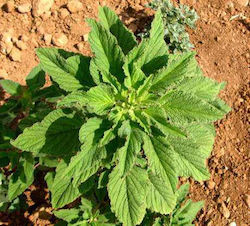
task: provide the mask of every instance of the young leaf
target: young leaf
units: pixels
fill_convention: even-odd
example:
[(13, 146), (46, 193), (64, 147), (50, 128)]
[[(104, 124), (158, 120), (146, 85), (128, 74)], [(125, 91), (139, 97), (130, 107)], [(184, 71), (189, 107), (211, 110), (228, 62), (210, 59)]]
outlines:
[(28, 85), (29, 89), (33, 91), (33, 90), (43, 87), (45, 83), (45, 73), (42, 69), (40, 65), (39, 65), (32, 69), (32, 70), (26, 78), (26, 84)]
[(145, 170), (139, 168), (135, 166), (125, 177), (121, 178), (120, 176), (119, 167), (114, 168), (110, 176), (108, 185), (108, 189), (109, 197), (111, 201), (111, 208), (115, 213), (118, 219), (122, 222), (124, 226), (133, 226), (141, 223), (146, 211), (145, 196), (146, 194), (147, 178)]
[(5, 79), (7, 80), (0, 80), (0, 84), (5, 91), (10, 94), (14, 96), (17, 96), (21, 94), (21, 86), (20, 84), (10, 80)]
[(102, 115), (107, 113), (107, 110), (112, 109), (110, 108), (114, 105), (115, 101), (112, 89), (111, 87), (105, 84), (99, 84), (99, 85), (90, 89), (86, 94), (86, 100), (91, 109), (95, 113), (99, 115)]
[(52, 155), (68, 155), (72, 153), (77, 151), (79, 147), (78, 132), (82, 123), (82, 119), (75, 113), (70, 112), (66, 110), (59, 109), (52, 112), (45, 117), (43, 121), (35, 124), (31, 127), (25, 129), (21, 135), (14, 141), (12, 141), (12, 145), (19, 149), (31, 152), (38, 153), (44, 153)]
[(89, 40), (91, 47), (91, 48), (95, 55), (95, 63), (98, 67), (101, 72), (105, 72), (107, 73), (109, 72), (116, 77), (118, 81), (122, 82), (124, 78), (124, 74), (122, 68), (124, 55), (115, 37), (107, 30), (101, 25), (95, 21), (91, 19), (87, 19), (88, 23), (91, 27), (92, 29), (89, 36)]
[(120, 135), (123, 137), (124, 136), (126, 137), (126, 141), (124, 145), (119, 151), (119, 162), (118, 166), (121, 174), (121, 176), (123, 176), (128, 172), (129, 172), (134, 165), (136, 160), (137, 155), (141, 149), (141, 142), (142, 144), (141, 137), (140, 130), (139, 130), (135, 128), (129, 124), (129, 121), (125, 121), (122, 126), (119, 130)]
[(116, 37), (118, 44), (121, 48), (123, 50), (124, 54), (126, 54), (132, 49), (136, 46), (137, 43), (135, 37), (123, 24), (115, 13), (107, 7), (99, 7), (99, 16), (100, 22), (105, 29), (110, 30), (111, 33)]
[(188, 194), (190, 186), (189, 183), (185, 183), (187, 184), (183, 184), (176, 192), (177, 200), (177, 204), (181, 204), (185, 199)]

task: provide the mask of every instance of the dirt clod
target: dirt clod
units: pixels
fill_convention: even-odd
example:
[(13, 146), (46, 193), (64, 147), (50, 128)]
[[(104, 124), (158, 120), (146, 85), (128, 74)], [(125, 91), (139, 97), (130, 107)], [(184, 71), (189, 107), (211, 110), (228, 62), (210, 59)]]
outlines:
[(230, 212), (228, 208), (226, 206), (224, 202), (223, 202), (220, 208), (220, 211), (227, 220), (230, 216)]
[(45, 13), (49, 11), (54, 3), (54, 0), (34, 0), (33, 3), (32, 14), (37, 17), (38, 16), (40, 16)]
[(26, 4), (19, 5), (17, 8), (18, 12), (21, 13), (26, 13), (30, 12), (32, 7), (30, 3), (24, 3)]
[(79, 11), (83, 10), (83, 5), (80, 1), (76, 0), (72, 0), (68, 2), (67, 6), (68, 10), (72, 13), (75, 13)]
[(10, 13), (14, 11), (15, 9), (15, 5), (14, 1), (7, 1), (7, 3), (5, 3), (2, 7), (2, 8), (5, 12)]
[(14, 46), (9, 55), (9, 56), (11, 60), (17, 62), (21, 62), (21, 54), (20, 50), (19, 50), (16, 48)]
[(52, 39), (52, 43), (58, 47), (62, 47), (66, 45), (68, 43), (68, 39), (66, 35), (62, 33), (57, 33), (53, 35)]

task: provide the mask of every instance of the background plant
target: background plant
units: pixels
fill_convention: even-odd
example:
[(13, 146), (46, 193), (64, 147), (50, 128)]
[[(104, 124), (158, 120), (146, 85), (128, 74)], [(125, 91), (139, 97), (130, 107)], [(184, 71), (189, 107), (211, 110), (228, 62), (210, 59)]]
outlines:
[[(171, 223), (178, 222), (181, 213), (174, 210), (179, 208), (179, 196), (177, 188), (178, 176), (191, 177), (199, 181), (209, 179), (209, 173), (204, 162), (211, 152), (214, 136), (213, 121), (220, 119), (230, 110), (217, 96), (224, 85), (203, 76), (192, 52), (180, 54), (170, 54), (164, 40), (164, 26), (161, 12), (158, 11), (152, 24), (149, 37), (138, 43), (133, 35), (110, 9), (106, 7), (99, 9), (99, 22), (89, 18), (88, 22), (92, 29), (88, 38), (95, 57), (88, 57), (58, 49), (43, 48), (37, 50), (41, 68), (50, 75), (54, 83), (58, 84), (62, 97), (56, 103), (55, 109), (30, 127), (25, 128), (15, 141), (10, 143), (20, 150), (25, 158), (23, 176), (28, 177), (37, 158), (47, 158), (46, 166), (53, 169), (46, 174), (45, 180), (51, 193), (51, 203), (54, 208), (62, 208), (67, 204), (81, 197), (82, 201), (78, 207), (69, 210), (59, 210), (54, 213), (70, 224), (115, 225), (121, 222), (125, 225), (137, 225), (141, 223), (146, 213), (153, 219), (163, 223), (169, 219)], [(169, 215), (169, 217), (158, 220), (156, 216)], [(193, 215), (187, 211), (189, 218), (188, 222), (193, 219)], [(73, 218), (65, 218), (65, 211)]]
[[(189, 35), (187, 31), (186, 32), (186, 27), (190, 27), (191, 29), (195, 29), (195, 24), (198, 18), (198, 16), (195, 10), (188, 7), (188, 6), (180, 4), (177, 7), (172, 4), (170, 0), (154, 0), (147, 6), (155, 10), (160, 10), (163, 16), (164, 30), (164, 38), (168, 46), (170, 51), (176, 52), (177, 51), (184, 52), (189, 50), (194, 47), (190, 41)], [(149, 29), (147, 26), (144, 31), (139, 36), (148, 37), (149, 35)]]

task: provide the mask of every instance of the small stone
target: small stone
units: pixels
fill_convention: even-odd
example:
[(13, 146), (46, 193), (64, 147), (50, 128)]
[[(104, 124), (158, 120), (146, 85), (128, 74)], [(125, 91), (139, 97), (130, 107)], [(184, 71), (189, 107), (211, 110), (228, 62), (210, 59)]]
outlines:
[(0, 35), (0, 52), (5, 55), (9, 54), (11, 51), (13, 47), (12, 39), (12, 37), (13, 39), (12, 34), (13, 36), (12, 31), (8, 31), (10, 32), (5, 32)]
[(63, 19), (64, 19), (68, 16), (69, 16), (70, 13), (69, 12), (66, 8), (62, 8), (63, 9), (60, 9), (59, 14), (60, 18)]
[(216, 36), (215, 39), (218, 43), (221, 39), (219, 36)]
[(30, 3), (24, 3), (26, 4), (19, 5), (17, 9), (19, 13), (26, 13), (30, 12), (32, 7)]
[(83, 5), (80, 1), (76, 0), (72, 0), (68, 2), (67, 6), (68, 10), (72, 13), (75, 13), (80, 11), (83, 10)]
[(207, 187), (211, 190), (213, 190), (215, 188), (216, 184), (214, 181), (211, 180), (207, 182)]
[(230, 216), (230, 212), (226, 206), (224, 202), (223, 202), (221, 207), (220, 210), (220, 211), (227, 220)]
[(236, 226), (238, 225), (234, 222), (232, 222), (228, 225), (231, 226)]
[(21, 50), (26, 50), (27, 48), (27, 46), (23, 41), (19, 40), (15, 43), (17, 47)]
[(80, 52), (83, 51), (84, 47), (84, 45), (81, 41), (80, 43), (76, 44), (76, 47)]
[(88, 33), (84, 35), (83, 36), (83, 41), (87, 42), (88, 40)]
[(33, 16), (37, 16), (36, 17), (40, 16), (44, 13), (50, 11), (51, 7), (53, 6), (54, 0), (34, 0), (33, 3), (32, 12)]
[(59, 47), (62, 47), (66, 45), (68, 41), (68, 39), (66, 35), (62, 33), (55, 33), (57, 34), (53, 35), (52, 40), (53, 44)]
[(15, 5), (14, 1), (8, 1), (8, 2), (4, 4), (2, 8), (5, 12), (10, 13), (14, 11), (15, 9)]
[(249, 2), (249, 0), (235, 0), (238, 4), (245, 7), (248, 6)]
[(14, 47), (10, 53), (9, 56), (11, 60), (17, 62), (21, 62), (21, 51)]
[(45, 42), (45, 43), (47, 46), (51, 44), (52, 39), (52, 35), (50, 34), (44, 34), (43, 39)]
[(243, 198), (244, 198), (245, 203), (247, 204), (248, 208), (250, 208), (250, 195), (246, 194), (245, 194)]

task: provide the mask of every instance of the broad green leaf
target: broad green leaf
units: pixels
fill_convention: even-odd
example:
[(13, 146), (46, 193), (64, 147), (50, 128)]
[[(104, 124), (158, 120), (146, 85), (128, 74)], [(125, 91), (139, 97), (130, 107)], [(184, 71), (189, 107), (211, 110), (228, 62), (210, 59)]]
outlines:
[(65, 55), (71, 55), (69, 54), (65, 54), (64, 50), (49, 48), (40, 48), (36, 50), (39, 58), (42, 69), (47, 72), (60, 87), (65, 90), (71, 92), (79, 89), (83, 89), (84, 87), (90, 85), (88, 80), (90, 77), (89, 69), (90, 59), (86, 57), (77, 55), (76, 56), (72, 56), (65, 58)]
[(126, 87), (130, 88), (131, 87), (138, 88), (143, 79), (147, 78), (146, 77), (144, 73), (139, 66), (138, 67), (136, 63), (135, 63), (133, 68), (132, 69), (131, 73), (128, 75), (130, 76), (125, 79), (125, 83)]
[(162, 177), (151, 172), (148, 173), (149, 183), (149, 189), (146, 197), (147, 207), (148, 208), (153, 211), (159, 213), (164, 214), (168, 214), (174, 210), (176, 203), (176, 197), (173, 192), (171, 186), (170, 187)]
[(133, 167), (135, 163), (137, 154), (140, 152), (141, 148), (141, 143), (142, 143), (140, 131), (141, 130), (137, 129), (130, 125), (129, 121), (125, 121), (122, 126), (119, 130), (120, 136), (125, 137), (126, 141), (123, 147), (122, 147), (118, 150), (119, 154), (119, 162), (118, 166), (121, 174), (121, 176), (123, 176), (130, 171)]
[(116, 37), (118, 44), (121, 48), (123, 50), (124, 54), (126, 54), (137, 44), (135, 36), (126, 28), (115, 13), (107, 7), (99, 7), (99, 16), (100, 22), (103, 26), (104, 28), (108, 30)]
[(154, 173), (161, 176), (169, 188), (172, 188), (172, 192), (175, 192), (178, 180), (177, 179), (177, 175), (176, 168), (178, 167), (176, 164), (176, 156), (171, 150), (169, 146), (164, 139), (165, 138), (154, 136), (156, 137), (151, 137), (147, 135), (144, 136), (144, 141), (143, 150), (145, 151), (145, 155), (147, 156), (149, 164), (149, 169)]
[(155, 74), (153, 79), (152, 84), (151, 90), (159, 92), (161, 90), (165, 91), (164, 90), (171, 85), (176, 82), (181, 80), (185, 77), (192, 77), (197, 75), (197, 63), (195, 59), (193, 51), (181, 54), (169, 55), (169, 58), (167, 62), (167, 66), (162, 69)]
[(220, 111), (224, 114), (227, 114), (231, 109), (224, 101), (218, 98), (214, 99), (216, 100), (210, 101), (209, 100), (209, 104), (210, 104)]
[(182, 92), (174, 92), (172, 91), (163, 96), (160, 101), (162, 105), (165, 110), (168, 117), (172, 120), (176, 122), (191, 122), (195, 121), (200, 122), (210, 122), (215, 121), (222, 118), (223, 117), (225, 113), (207, 102), (194, 96), (192, 96)]
[(168, 137), (168, 142), (175, 153), (178, 154), (176, 161), (178, 166), (179, 172), (178, 171), (179, 176), (190, 177), (190, 176), (194, 178), (195, 180), (200, 181), (209, 179), (210, 174), (209, 173), (207, 167), (206, 169), (205, 161), (208, 156), (207, 150), (200, 149), (198, 145), (195, 143), (189, 140), (172, 138)]
[(33, 90), (43, 87), (45, 83), (45, 73), (42, 69), (40, 65), (39, 65), (32, 69), (32, 70), (26, 78), (26, 84), (28, 85), (29, 89), (33, 91)]
[(198, 77), (193, 77), (184, 79), (181, 83), (177, 85), (177, 89), (186, 93), (191, 94), (199, 98), (207, 100), (214, 100), (217, 96), (221, 89), (223, 89), (225, 85), (224, 83), (218, 83), (206, 77), (202, 76), (196, 76)]
[(12, 200), (24, 192), (32, 183), (34, 179), (34, 159), (31, 154), (24, 153), (22, 158), (21, 158), (16, 171), (15, 173), (11, 175), (9, 184), (8, 189), (8, 197), (11, 201)]
[(101, 25), (95, 21), (91, 19), (86, 20), (92, 29), (89, 36), (89, 40), (91, 47), (92, 50), (95, 55), (95, 63), (100, 71), (103, 72), (103, 71), (107, 73), (109, 72), (116, 77), (119, 82), (123, 81), (124, 77), (123, 71), (122, 68), (124, 55), (121, 49), (118, 45), (118, 43), (115, 37), (107, 30)]
[(110, 175), (108, 186), (108, 190), (109, 196), (111, 203), (111, 208), (119, 220), (125, 226), (133, 226), (141, 223), (146, 212), (146, 205), (145, 201), (147, 182), (147, 178), (146, 171), (135, 166), (125, 177), (121, 178), (119, 168), (115, 167)]
[(168, 122), (167, 121), (167, 117), (165, 112), (160, 106), (154, 105), (156, 106), (149, 107), (149, 108), (144, 110), (143, 113), (147, 115), (153, 122), (158, 129), (159, 129), (166, 135), (170, 134), (181, 137), (186, 137), (185, 133), (181, 131), (182, 130), (173, 125), (172, 125)]
[(103, 115), (107, 113), (108, 109), (109, 111), (113, 105), (114, 105), (115, 101), (113, 93), (113, 89), (109, 86), (105, 84), (99, 84), (99, 85), (90, 89), (86, 94), (86, 100), (88, 105), (93, 112), (99, 115)]
[(72, 157), (72, 158), (67, 168), (65, 168), (64, 173), (65, 173), (61, 179), (63, 180), (64, 176), (67, 177), (71, 177), (72, 179), (71, 183), (76, 187), (87, 180), (89, 177), (96, 173), (99, 168), (100, 168), (102, 164), (102, 160), (106, 157), (106, 149), (104, 148), (98, 148), (97, 145), (93, 145), (92, 147), (88, 147), (90, 146), (83, 144), (81, 150), (76, 156)]
[(60, 208), (72, 202), (82, 194), (80, 192), (77, 186), (75, 188), (71, 182), (71, 177), (67, 175), (65, 175), (65, 171), (67, 168), (67, 162), (63, 160), (62, 159), (56, 169), (56, 173), (51, 189), (52, 199), (51, 201), (53, 208)]
[(26, 151), (37, 153), (45, 153), (51, 155), (58, 155), (56, 156), (68, 155), (79, 150), (79, 146), (78, 133), (83, 121), (77, 114), (68, 110), (63, 110), (59, 109), (55, 110), (47, 115), (42, 122), (35, 123), (32, 127), (25, 129), (22, 134), (18, 136), (16, 140), (12, 142), (12, 145), (21, 150)]
[(204, 204), (202, 201), (198, 202), (192, 202), (192, 200), (188, 200), (183, 207), (182, 207), (176, 211), (172, 217), (172, 226), (180, 226), (193, 225), (192, 223), (195, 219), (197, 214), (204, 205)]
[(17, 96), (21, 94), (22, 88), (20, 84), (16, 82), (9, 80), (5, 79), (7, 80), (0, 80), (0, 84), (5, 91), (10, 94), (14, 96)]
[(44, 178), (47, 184), (47, 186), (49, 190), (50, 191), (51, 191), (53, 184), (53, 183), (55, 176), (55, 172), (48, 172)]

